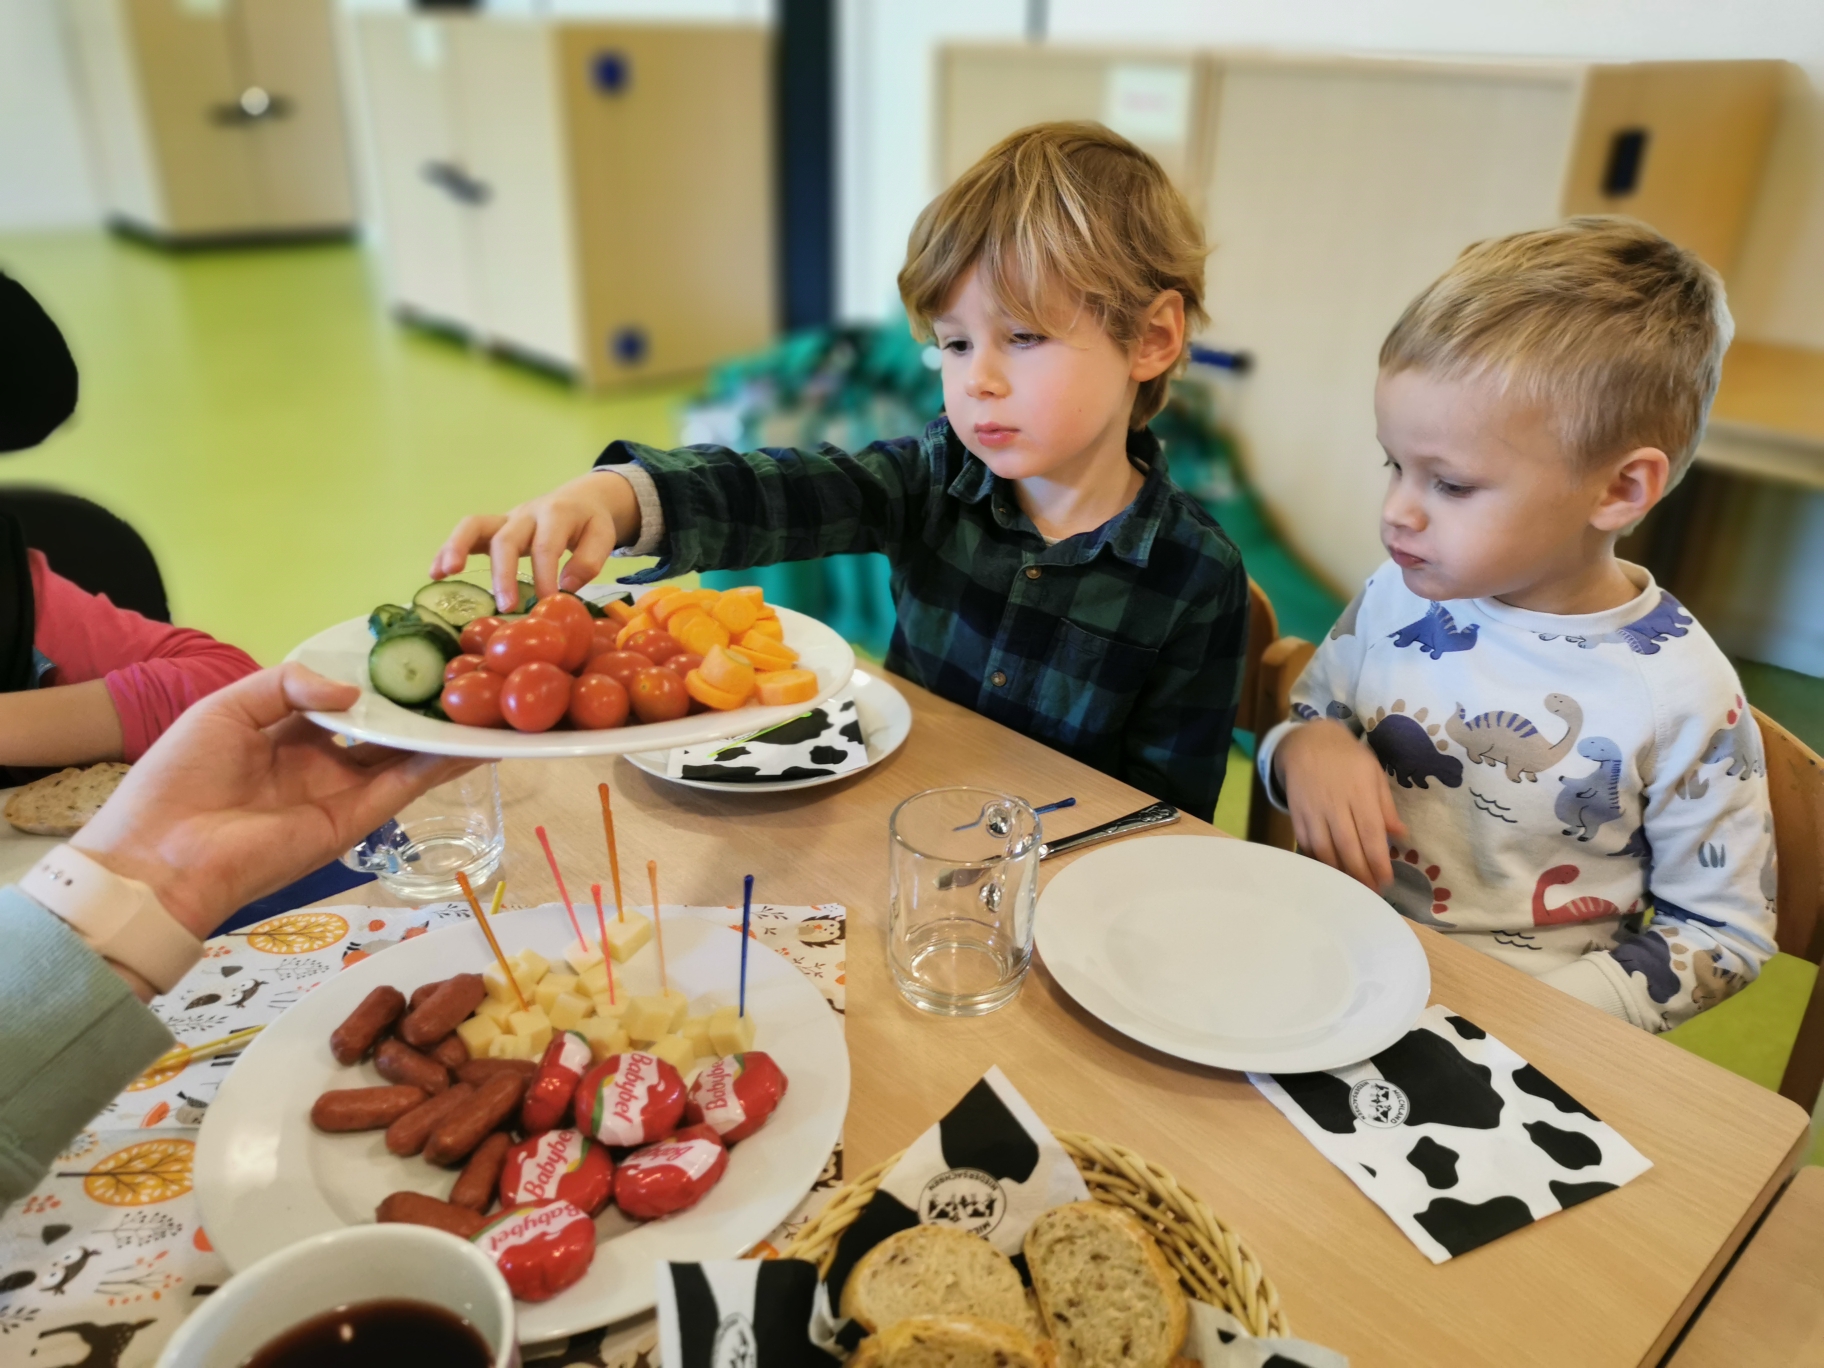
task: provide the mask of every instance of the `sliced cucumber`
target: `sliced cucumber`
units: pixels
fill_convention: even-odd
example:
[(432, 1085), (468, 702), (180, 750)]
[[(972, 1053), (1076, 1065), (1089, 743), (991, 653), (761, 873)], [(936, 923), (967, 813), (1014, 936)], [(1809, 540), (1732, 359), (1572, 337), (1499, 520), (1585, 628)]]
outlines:
[(520, 593), (520, 601), (516, 610), (521, 614), (528, 613), (537, 604), (537, 597), (534, 584), (531, 580), (520, 578), (517, 582)]
[(395, 604), (383, 604), (376, 607), (369, 616), (368, 623), (370, 632), (376, 639), (395, 626), (408, 614), (408, 610), (403, 606)]
[(418, 707), (438, 697), (442, 690), (444, 665), (456, 654), (442, 631), (426, 625), (397, 626), (381, 638), (369, 652), (369, 677), (376, 691), (389, 700), (407, 707)]
[(428, 611), (458, 630), (473, 619), (491, 614), (495, 611), (494, 600), (488, 590), (467, 582), (453, 579), (426, 584), (413, 596), (413, 606)]
[(431, 610), (415, 604), (395, 625), (392, 630), (408, 627), (414, 627), (431, 630), (448, 639), (452, 655), (459, 652), (460, 629)]

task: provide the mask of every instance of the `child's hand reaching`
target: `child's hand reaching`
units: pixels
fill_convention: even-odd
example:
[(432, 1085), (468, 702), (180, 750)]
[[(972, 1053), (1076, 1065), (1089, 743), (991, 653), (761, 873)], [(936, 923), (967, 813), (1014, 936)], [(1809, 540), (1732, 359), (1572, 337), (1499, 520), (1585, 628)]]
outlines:
[[(434, 559), (429, 574), (436, 580), (462, 572), (470, 554), (486, 552), (492, 561), (492, 588), (501, 612), (513, 612), (519, 600), (517, 581), (520, 557), (530, 554), (536, 596), (542, 598), (561, 589), (573, 592), (594, 580), (617, 545), (638, 541), (641, 519), (631, 483), (614, 471), (596, 470), (565, 484), (550, 493), (513, 508), (507, 515), (472, 515), (459, 522)], [(565, 549), (572, 553), (559, 574), (559, 563)]]
[(1408, 834), (1397, 813), (1386, 776), (1374, 754), (1342, 722), (1321, 718), (1292, 729), (1281, 742), (1272, 760), (1286, 795), (1299, 848), (1304, 853), (1341, 870), (1379, 893), (1393, 882), (1387, 836), (1405, 838)]

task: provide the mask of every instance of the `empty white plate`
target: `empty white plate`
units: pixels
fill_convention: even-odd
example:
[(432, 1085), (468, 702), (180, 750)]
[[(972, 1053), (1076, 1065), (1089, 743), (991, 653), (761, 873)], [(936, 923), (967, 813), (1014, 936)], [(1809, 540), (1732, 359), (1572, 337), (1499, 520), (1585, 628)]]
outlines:
[(1120, 1032), (1163, 1052), (1211, 1066), (1255, 1072), (1301, 1072), (1337, 1068), (1366, 1058), (1404, 1035), (1427, 1004), (1430, 985), (1428, 964), (1417, 938), (1394, 909), (1366, 888), (1327, 865), (1274, 848), (1221, 837), (1177, 835), (1126, 841), (1085, 854), (1051, 880), (1038, 899), (1036, 945), (1048, 971), (1084, 1008)]

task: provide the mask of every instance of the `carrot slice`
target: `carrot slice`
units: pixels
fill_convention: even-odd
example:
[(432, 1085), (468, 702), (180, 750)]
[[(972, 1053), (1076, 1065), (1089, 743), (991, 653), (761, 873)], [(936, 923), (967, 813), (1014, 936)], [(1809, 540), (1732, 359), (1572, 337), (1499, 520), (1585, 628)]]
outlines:
[(751, 628), (757, 620), (758, 606), (750, 596), (730, 591), (722, 594), (714, 604), (709, 606), (710, 614), (727, 629), (733, 637), (738, 637)]
[(756, 692), (759, 700), (764, 706), (785, 705), (807, 702), (817, 694), (817, 676), (809, 670), (785, 670), (759, 673), (756, 677)]
[(717, 645), (705, 654), (702, 665), (698, 667), (707, 682), (713, 687), (745, 698), (751, 696), (755, 686), (755, 669), (748, 661), (741, 659), (722, 647)]
[(676, 585), (659, 585), (637, 598), (633, 605), (636, 611), (649, 612), (659, 601), (683, 591)]
[(674, 637), (690, 651), (706, 657), (714, 647), (728, 647), (730, 638), (727, 629), (699, 609), (674, 615), (669, 627)]
[(623, 626), (637, 615), (632, 605), (624, 600), (610, 600), (604, 607), (605, 616)]
[(616, 649), (623, 649), (630, 638), (637, 632), (655, 627), (656, 623), (648, 612), (638, 612), (620, 628), (616, 640)]
[(750, 643), (727, 647), (727, 653), (735, 658), (748, 664), (758, 671), (780, 671), (792, 669), (794, 662), (785, 656), (777, 655)]
[(781, 643), (785, 637), (783, 627), (776, 618), (764, 618), (756, 621), (746, 633), (739, 634), (738, 638), (744, 645), (750, 637), (763, 638)]
[(717, 591), (700, 589), (684, 591), (668, 596), (652, 607), (651, 612), (656, 621), (662, 626), (669, 627), (672, 616), (694, 607), (703, 608), (718, 597)]
[(727, 711), (743, 707), (749, 696), (717, 689), (705, 679), (700, 669), (693, 669), (686, 674), (684, 682), (686, 690), (692, 698), (713, 709)]

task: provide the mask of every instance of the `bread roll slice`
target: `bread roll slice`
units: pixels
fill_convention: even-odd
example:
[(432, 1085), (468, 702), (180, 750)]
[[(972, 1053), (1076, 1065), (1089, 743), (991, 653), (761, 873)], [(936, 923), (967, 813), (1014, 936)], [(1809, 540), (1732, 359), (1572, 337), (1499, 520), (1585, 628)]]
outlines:
[(1056, 1368), (1050, 1344), (1036, 1344), (1022, 1329), (971, 1315), (919, 1316), (901, 1320), (862, 1341), (848, 1368)]
[(921, 1224), (885, 1238), (866, 1254), (851, 1271), (842, 1291), (840, 1311), (871, 1333), (911, 1317), (955, 1315), (976, 1317), (1037, 1332), (1021, 1279), (1011, 1260), (984, 1238), (945, 1225)]
[(105, 762), (85, 768), (68, 768), (18, 788), (9, 798), (3, 811), (7, 822), (23, 833), (64, 837), (75, 835), (112, 795), (131, 767), (121, 762)]
[(1061, 1368), (1166, 1368), (1177, 1354), (1186, 1332), (1189, 1306), (1178, 1281), (1150, 1234), (1130, 1212), (1102, 1203), (1086, 1201), (1051, 1209), (1032, 1224), (1022, 1246), (1038, 1300), (1044, 1333), (1053, 1339)]

